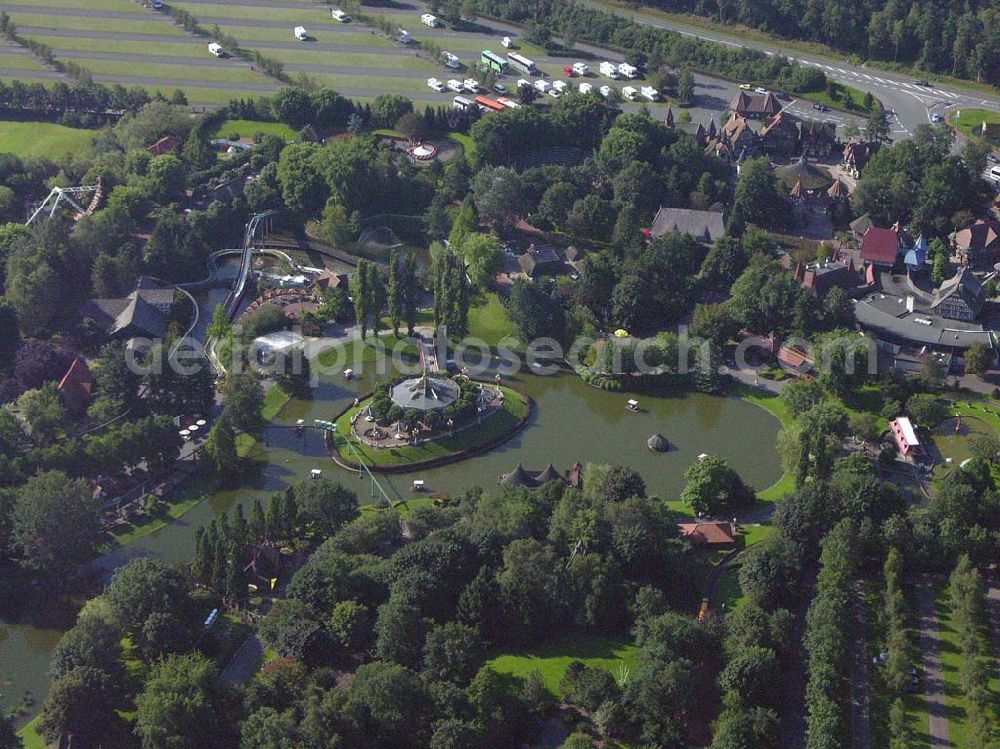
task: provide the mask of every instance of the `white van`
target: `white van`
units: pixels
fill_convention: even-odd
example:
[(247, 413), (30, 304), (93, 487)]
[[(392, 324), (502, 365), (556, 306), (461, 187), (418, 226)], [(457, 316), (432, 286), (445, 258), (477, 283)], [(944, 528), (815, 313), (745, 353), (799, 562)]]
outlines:
[(561, 80), (557, 80), (552, 83), (553, 89), (559, 91), (560, 93), (564, 93), (567, 87), (567, 83)]
[(501, 45), (505, 48), (513, 48), (513, 40), (508, 36), (504, 36), (501, 41)]
[(342, 23), (346, 23), (350, 21), (350, 17), (343, 11), (339, 9), (332, 9), (331, 14), (332, 18)]
[(989, 173), (990, 178), (994, 180), (994, 182), (1000, 184), (1000, 166), (995, 166), (990, 168)]
[(578, 91), (582, 94), (586, 94), (590, 93), (593, 89), (593, 84), (586, 82), (581, 82), (578, 86)]
[(608, 85), (604, 85), (599, 88), (599, 92), (602, 97), (606, 99), (610, 98), (612, 92), (612, 88)]
[(547, 80), (540, 79), (536, 81), (535, 80), (534, 85), (535, 89), (541, 93), (546, 93), (553, 88)]
[(301, 41), (306, 41), (308, 38), (308, 33), (305, 27), (301, 26), (294, 27), (294, 32), (295, 38)]
[(437, 28), (439, 24), (437, 17), (429, 13), (424, 13), (426, 14), (421, 15), (421, 23), (431, 28)]
[(605, 76), (612, 79), (618, 79), (620, 76), (618, 65), (608, 61), (603, 61), (599, 67), (600, 73)]
[(588, 75), (589, 71), (589, 66), (585, 63), (581, 62), (577, 62), (572, 65), (572, 70), (574, 75), (583, 77)]
[(630, 101), (636, 101), (640, 92), (635, 87), (627, 86), (622, 89), (622, 96), (625, 100)]
[(221, 58), (225, 56), (225, 51), (222, 46), (214, 42), (208, 45), (208, 49), (210, 53), (218, 58)]
[(453, 69), (459, 69), (462, 65), (461, 60), (454, 54), (444, 50), (441, 54), (441, 58), (446, 66)]
[(658, 101), (660, 97), (659, 93), (654, 87), (650, 86), (643, 86), (640, 88), (640, 92), (643, 97), (652, 102)]
[(427, 85), (435, 91), (442, 92), (446, 90), (446, 86), (439, 80), (433, 77), (427, 79)]

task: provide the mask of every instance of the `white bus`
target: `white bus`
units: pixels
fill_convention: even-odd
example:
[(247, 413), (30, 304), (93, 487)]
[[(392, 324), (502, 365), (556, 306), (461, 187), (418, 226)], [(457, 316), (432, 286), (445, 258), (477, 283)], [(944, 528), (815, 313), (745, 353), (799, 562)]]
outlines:
[(533, 75), (537, 73), (537, 69), (534, 62), (527, 58), (517, 53), (509, 53), (507, 59), (509, 66), (524, 74)]
[(464, 110), (469, 110), (477, 106), (475, 102), (463, 96), (455, 96), (453, 99), (453, 108)]

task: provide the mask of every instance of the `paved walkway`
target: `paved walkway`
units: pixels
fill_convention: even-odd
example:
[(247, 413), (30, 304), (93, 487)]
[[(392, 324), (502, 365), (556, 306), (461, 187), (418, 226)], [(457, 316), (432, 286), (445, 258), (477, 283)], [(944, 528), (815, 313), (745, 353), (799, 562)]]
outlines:
[(246, 683), (252, 677), (263, 658), (264, 652), (264, 646), (256, 635), (251, 635), (245, 640), (234, 654), (220, 675), (218, 681), (220, 685), (225, 686)]
[(854, 635), (851, 692), (852, 749), (871, 749), (870, 701), (869, 696), (869, 664), (867, 646), (867, 616), (862, 587), (858, 584), (854, 596), (856, 622)]
[(929, 719), (929, 731), (930, 745), (932, 749), (949, 747), (949, 727), (946, 707), (943, 675), (941, 662), (939, 628), (935, 591), (928, 581), (924, 581), (918, 589), (918, 617), (926, 706)]

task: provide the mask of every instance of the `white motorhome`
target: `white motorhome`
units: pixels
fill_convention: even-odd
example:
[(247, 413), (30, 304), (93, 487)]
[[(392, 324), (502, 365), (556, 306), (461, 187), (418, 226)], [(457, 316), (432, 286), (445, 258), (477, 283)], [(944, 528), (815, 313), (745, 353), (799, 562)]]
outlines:
[(638, 75), (638, 68), (627, 63), (621, 63), (618, 67), (619, 74), (629, 79), (635, 79)]
[(639, 95), (639, 91), (635, 87), (627, 86), (622, 89), (622, 96), (625, 100), (630, 101), (636, 101)]
[(472, 93), (479, 93), (482, 89), (479, 83), (474, 79), (471, 78), (463, 80), (463, 84), (465, 89)]
[(457, 93), (461, 93), (465, 91), (465, 88), (463, 82), (456, 79), (449, 79), (447, 82), (447, 88)]
[(575, 76), (587, 76), (589, 72), (589, 66), (585, 63), (581, 62), (577, 62), (572, 65), (572, 70)]
[(508, 36), (504, 36), (501, 41), (501, 45), (505, 48), (512, 48), (514, 45), (513, 40)]
[(611, 79), (618, 79), (620, 76), (619, 68), (617, 64), (607, 61), (600, 63), (599, 69), (601, 74)]
[(568, 85), (565, 81), (559, 80), (554, 81), (552, 85), (553, 89), (561, 93), (564, 93)]
[(413, 41), (408, 31), (401, 28), (397, 29), (397, 35), (396, 40), (400, 43), (405, 44), (409, 44)]
[(462, 65), (461, 60), (454, 54), (444, 50), (441, 55), (443, 61), (446, 66), (453, 69), (459, 69)]
[(350, 17), (343, 11), (339, 9), (332, 9), (331, 14), (332, 18), (342, 23), (346, 23), (350, 21)]
[(427, 79), (427, 85), (435, 91), (442, 92), (446, 90), (446, 86), (439, 80), (433, 77)]
[(421, 15), (421, 23), (431, 28), (437, 28), (440, 23), (436, 16), (429, 13), (424, 13), (426, 14)]
[(643, 86), (640, 88), (640, 92), (643, 97), (652, 102), (658, 101), (660, 97), (659, 92), (654, 87), (650, 86)]
[(590, 93), (593, 89), (593, 84), (586, 82), (581, 82), (578, 86), (578, 91), (582, 94), (586, 94)]
[(502, 97), (497, 97), (496, 101), (497, 101), (504, 106), (511, 109), (518, 109), (521, 105), (517, 102), (507, 97), (500, 96)]
[(543, 94), (548, 92), (552, 89), (552, 85), (548, 81), (544, 79), (540, 79), (534, 82), (534, 88), (538, 91)]
[(532, 88), (533, 84), (529, 81), (525, 79), (519, 79), (517, 82), (517, 88)]
[(214, 42), (208, 45), (208, 50), (210, 53), (218, 58), (221, 58), (225, 56), (225, 51), (223, 47), (217, 43)]
[(610, 98), (612, 90), (611, 86), (605, 85), (599, 88), (599, 92), (602, 97), (606, 99)]
[(295, 38), (301, 41), (306, 41), (308, 38), (308, 32), (304, 26), (298, 26), (294, 28), (294, 34)]

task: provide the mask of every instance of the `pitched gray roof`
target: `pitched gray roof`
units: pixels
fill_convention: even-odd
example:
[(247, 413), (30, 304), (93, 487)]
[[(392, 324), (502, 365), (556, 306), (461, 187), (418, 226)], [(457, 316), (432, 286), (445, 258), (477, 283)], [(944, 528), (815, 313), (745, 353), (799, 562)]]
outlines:
[(939, 288), (935, 290), (934, 297), (931, 307), (936, 308), (948, 299), (957, 294), (961, 295), (967, 305), (977, 313), (981, 311), (984, 301), (984, 290), (977, 280), (969, 270), (968, 266), (964, 266), (951, 278), (943, 282)]
[(722, 237), (726, 231), (723, 212), (661, 207), (654, 218), (649, 232), (654, 236), (660, 236), (672, 232), (687, 233), (699, 240), (711, 243)]

